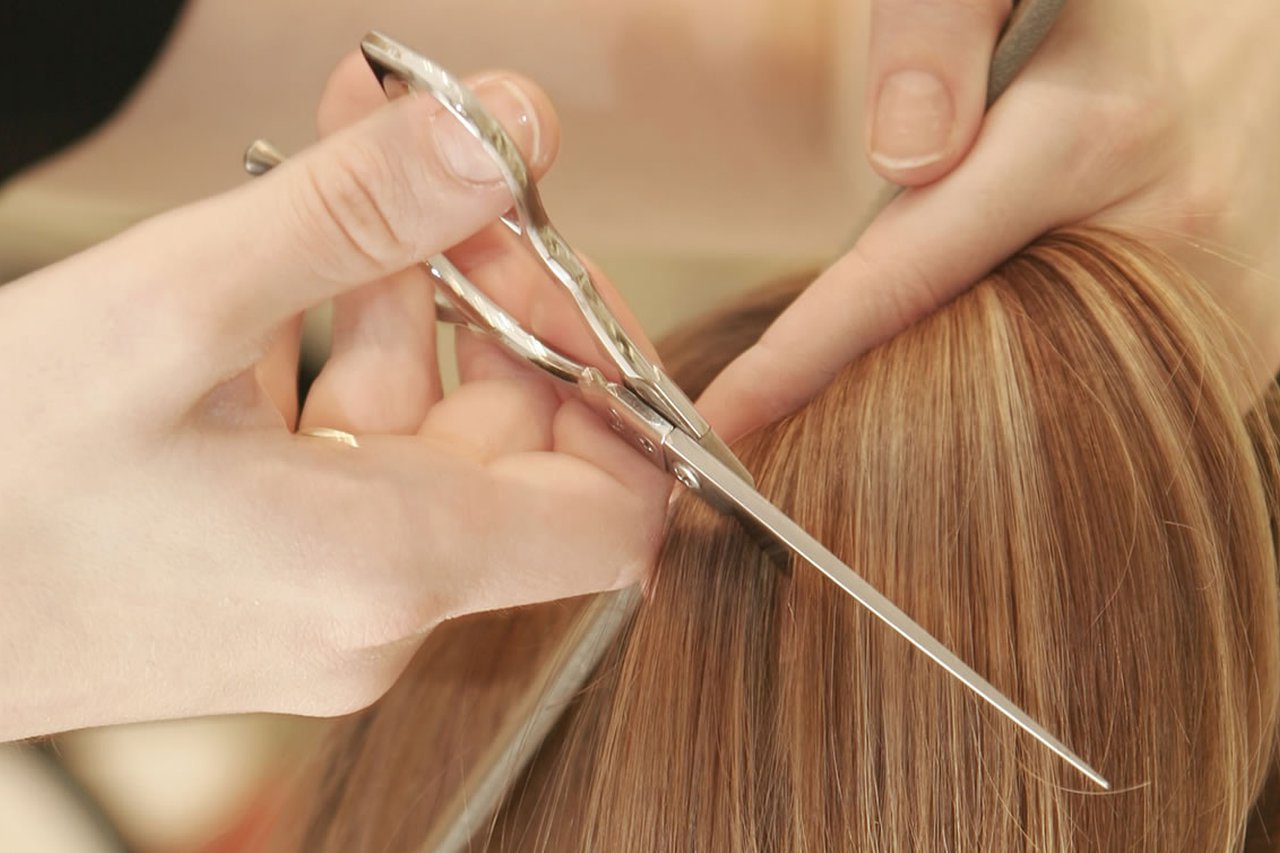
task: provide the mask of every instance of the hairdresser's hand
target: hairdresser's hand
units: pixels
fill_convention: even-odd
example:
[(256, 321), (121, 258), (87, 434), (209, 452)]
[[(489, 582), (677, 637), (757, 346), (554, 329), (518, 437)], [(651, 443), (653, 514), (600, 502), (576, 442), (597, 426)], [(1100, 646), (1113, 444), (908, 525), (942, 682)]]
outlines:
[[(478, 232), (510, 203), (495, 173), (431, 99), (409, 98), (384, 106), (368, 72), (348, 62), (336, 76), (322, 113), (348, 116), (353, 105), (372, 114), (237, 191), (152, 219), (105, 244), (0, 289), (0, 740), (95, 724), (186, 715), (253, 710), (329, 714), (359, 708), (386, 689), (426, 630), (450, 615), (615, 588), (641, 577), (655, 553), (665, 507), (666, 480), (576, 403), (565, 403), (548, 382), (473, 341), (463, 360), (464, 389), (442, 402), (435, 361), (433, 303), (421, 272), (397, 272)], [(553, 158), (559, 130), (543, 95), (526, 82), (497, 75), (475, 85), (542, 173)], [(295, 389), (300, 311), (336, 296), (334, 352), (300, 414)], [(516, 308), (533, 301), (508, 249), (482, 235), (454, 254), (455, 263), (482, 280), (500, 278)], [(355, 432), (360, 448), (294, 433), (299, 425)]]
[[(820, 390), (843, 365), (955, 296), (1035, 237), (1056, 227), (1083, 222), (1125, 228), (1162, 245), (1211, 287), (1256, 351), (1249, 380), (1256, 389), (1280, 366), (1280, 51), (1280, 13), (1274, 0), (1207, 4), (1200, 0), (1072, 0), (1037, 55), (978, 127), (990, 47), (1010, 3), (993, 0), (873, 0), (871, 160), (885, 177), (911, 186), (946, 177), (904, 193), (887, 208), (850, 252), (828, 269), (756, 345), (729, 367), (707, 392), (702, 404), (712, 423), (729, 436), (739, 435), (794, 409)], [(937, 92), (923, 74), (936, 74), (946, 93)]]

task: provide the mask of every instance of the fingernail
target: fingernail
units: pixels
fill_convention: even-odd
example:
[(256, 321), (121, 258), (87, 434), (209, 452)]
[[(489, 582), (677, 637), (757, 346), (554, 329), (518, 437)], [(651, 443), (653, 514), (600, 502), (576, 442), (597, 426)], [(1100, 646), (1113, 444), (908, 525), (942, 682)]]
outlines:
[[(501, 123), (516, 144), (527, 162), (537, 159), (540, 134), (536, 111), (529, 97), (510, 79), (496, 77), (476, 82), (471, 88), (492, 115)], [(483, 185), (495, 183), (503, 178), (496, 160), (470, 131), (449, 112), (442, 110), (435, 119), (435, 139), (444, 164), (463, 183)]]
[(872, 129), (870, 157), (882, 167), (898, 170), (919, 168), (942, 159), (946, 152), (954, 120), (954, 108), (950, 94), (938, 78), (923, 71), (907, 70), (893, 73), (882, 83)]

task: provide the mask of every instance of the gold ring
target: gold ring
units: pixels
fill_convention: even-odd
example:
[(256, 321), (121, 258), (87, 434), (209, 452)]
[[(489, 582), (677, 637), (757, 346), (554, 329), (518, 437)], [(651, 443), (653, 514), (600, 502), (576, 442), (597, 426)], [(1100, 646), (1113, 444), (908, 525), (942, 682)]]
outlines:
[(298, 434), (309, 437), (320, 438), (339, 442), (353, 448), (358, 448), (359, 444), (357, 439), (352, 433), (337, 429), (325, 427), (314, 427), (299, 432)]

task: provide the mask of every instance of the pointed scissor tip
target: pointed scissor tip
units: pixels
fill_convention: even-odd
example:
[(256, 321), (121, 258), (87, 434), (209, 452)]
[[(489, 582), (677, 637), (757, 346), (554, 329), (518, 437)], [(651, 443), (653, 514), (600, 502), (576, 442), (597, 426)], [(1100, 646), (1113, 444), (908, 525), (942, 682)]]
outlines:
[(1091, 768), (1086, 767), (1080, 769), (1093, 782), (1104, 791), (1111, 791), (1112, 787), (1109, 781)]
[(1033, 736), (1095, 785), (1104, 791), (1109, 791), (1113, 788), (1108, 780), (1076, 754), (1067, 748), (1060, 742), (1047, 735), (1047, 732), (1028, 730)]

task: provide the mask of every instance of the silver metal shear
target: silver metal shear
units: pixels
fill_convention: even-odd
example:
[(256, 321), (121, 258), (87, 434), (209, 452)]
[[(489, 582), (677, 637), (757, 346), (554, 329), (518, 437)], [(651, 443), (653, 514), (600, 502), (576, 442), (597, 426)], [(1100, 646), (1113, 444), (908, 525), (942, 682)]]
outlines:
[[(1101, 788), (1109, 789), (1108, 781), (753, 488), (751, 476), (677, 385), (635, 345), (602, 299), (585, 265), (551, 224), (529, 172), (510, 136), (466, 87), (444, 69), (385, 36), (372, 32), (362, 41), (363, 54), (390, 99), (414, 91), (433, 96), (479, 141), (497, 165), (513, 197), (513, 210), (502, 221), (523, 240), (545, 271), (571, 295), (605, 358), (621, 378), (613, 381), (601, 370), (569, 358), (530, 333), (440, 254), (423, 264), (437, 284), (438, 318), (490, 336), (519, 358), (561, 380), (575, 384), (590, 407), (651, 462), (722, 511), (733, 512), (774, 555), (791, 553), (812, 566), (982, 699)], [(424, 850), (461, 849), (494, 808), (640, 602), (635, 589), (598, 596), (578, 619), (540, 683), (513, 717)], [(245, 152), (245, 169), (260, 175), (284, 159), (267, 143), (258, 141)]]

